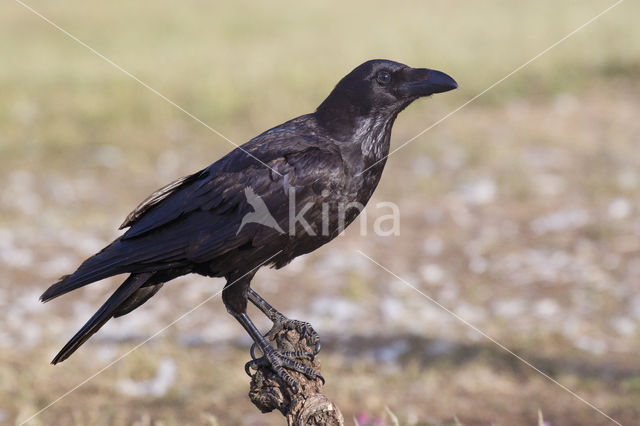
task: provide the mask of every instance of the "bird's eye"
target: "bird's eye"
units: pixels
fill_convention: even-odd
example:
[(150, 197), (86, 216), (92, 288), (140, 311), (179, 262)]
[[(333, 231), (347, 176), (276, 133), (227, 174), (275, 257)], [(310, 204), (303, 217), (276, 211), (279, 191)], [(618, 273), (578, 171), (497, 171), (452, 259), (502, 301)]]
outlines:
[(391, 76), (389, 72), (385, 71), (382, 71), (377, 74), (376, 78), (379, 84), (386, 85), (391, 82)]

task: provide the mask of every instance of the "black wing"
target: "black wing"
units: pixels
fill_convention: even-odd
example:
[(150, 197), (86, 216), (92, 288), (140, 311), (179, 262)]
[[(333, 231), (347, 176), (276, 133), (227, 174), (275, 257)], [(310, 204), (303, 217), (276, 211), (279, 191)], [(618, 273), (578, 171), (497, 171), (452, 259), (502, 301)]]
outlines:
[(159, 189), (153, 193), (136, 207), (133, 211), (128, 214), (124, 222), (120, 225), (119, 229), (123, 229), (131, 226), (137, 222), (146, 212), (176, 191), (178, 191), (183, 187), (187, 186), (194, 181), (201, 177), (204, 170), (202, 170), (194, 174), (182, 177)]
[[(100, 252), (86, 260), (73, 274), (63, 277), (43, 295), (43, 301), (100, 279), (126, 272), (137, 273), (156, 271), (163, 269), (187, 267), (195, 263), (211, 261), (218, 256), (241, 246), (267, 245), (281, 235), (272, 229), (252, 223), (239, 231), (242, 218), (253, 210), (247, 201), (244, 189), (249, 188), (264, 200), (270, 211), (284, 229), (288, 224), (288, 197), (283, 187), (290, 185), (303, 189), (296, 203), (322, 203), (322, 187), (330, 188), (330, 183), (340, 181), (344, 176), (342, 159), (337, 147), (327, 144), (320, 147), (317, 138), (279, 127), (256, 138), (243, 146), (261, 161), (237, 149), (202, 171), (176, 181), (153, 194), (129, 215), (122, 227), (130, 226), (129, 230)], [(313, 215), (319, 214), (316, 208)]]
[[(316, 138), (298, 134), (286, 127), (272, 129), (242, 146), (243, 150), (237, 149), (204, 170), (176, 181), (153, 194), (129, 215), (123, 226), (131, 227), (120, 239), (124, 241), (135, 238), (154, 230), (158, 230), (173, 222), (180, 221), (174, 228), (182, 228), (182, 232), (194, 232), (194, 227), (211, 232), (213, 226), (218, 228), (216, 234), (222, 238), (230, 236), (224, 229), (235, 226), (237, 231), (244, 212), (251, 211), (244, 192), (245, 188), (250, 188), (270, 206), (279, 211), (279, 206), (287, 205), (288, 200), (282, 184), (304, 187), (323, 179), (329, 180), (341, 169), (342, 159), (337, 148), (331, 145), (319, 147)], [(216, 238), (218, 243), (223, 242)]]

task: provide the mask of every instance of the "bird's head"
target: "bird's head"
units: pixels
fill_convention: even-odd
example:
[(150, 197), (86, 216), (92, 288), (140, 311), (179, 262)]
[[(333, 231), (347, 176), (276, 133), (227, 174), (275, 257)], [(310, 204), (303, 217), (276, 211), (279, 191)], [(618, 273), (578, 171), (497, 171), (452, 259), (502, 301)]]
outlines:
[(408, 105), (418, 98), (455, 89), (459, 86), (455, 80), (443, 72), (425, 68), (413, 68), (400, 63), (388, 60), (370, 60), (360, 65), (340, 80), (334, 89), (324, 102), (318, 107), (316, 114), (321, 120), (330, 125), (343, 127), (349, 121), (360, 117), (393, 118)]

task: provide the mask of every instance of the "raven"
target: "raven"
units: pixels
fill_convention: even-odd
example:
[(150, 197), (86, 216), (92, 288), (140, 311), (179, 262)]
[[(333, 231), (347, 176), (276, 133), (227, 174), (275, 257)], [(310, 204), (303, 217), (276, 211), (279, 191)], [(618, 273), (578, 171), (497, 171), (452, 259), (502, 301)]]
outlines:
[(130, 213), (120, 229), (129, 229), (101, 251), (84, 261), (74, 273), (65, 276), (42, 293), (41, 300), (45, 302), (85, 285), (112, 276), (126, 273), (130, 275), (52, 360), (53, 365), (66, 359), (111, 318), (125, 315), (143, 304), (160, 290), (163, 284), (179, 276), (191, 273), (227, 279), (221, 295), (226, 309), (245, 329), (254, 341), (252, 351), (258, 346), (263, 356), (248, 363), (246, 370), (257, 362), (267, 363), (292, 388), (297, 389), (297, 383), (284, 369), (290, 369), (319, 378), (317, 373), (296, 361), (302, 354), (280, 353), (273, 348), (248, 317), (246, 311), (248, 300), (257, 306), (278, 327), (302, 327), (309, 342), (316, 342), (315, 353), (320, 349), (317, 335), (307, 323), (289, 319), (271, 306), (250, 287), (251, 280), (260, 266), (283, 267), (296, 257), (311, 252), (331, 240), (361, 212), (350, 208), (341, 219), (337, 212), (350, 202), (365, 206), (379, 182), (389, 151), (392, 126), (398, 114), (416, 99), (457, 88), (456, 81), (442, 71), (414, 68), (390, 60), (370, 60), (360, 65), (342, 79), (315, 112), (292, 119), (257, 136), (201, 171), (177, 180), (155, 192)]

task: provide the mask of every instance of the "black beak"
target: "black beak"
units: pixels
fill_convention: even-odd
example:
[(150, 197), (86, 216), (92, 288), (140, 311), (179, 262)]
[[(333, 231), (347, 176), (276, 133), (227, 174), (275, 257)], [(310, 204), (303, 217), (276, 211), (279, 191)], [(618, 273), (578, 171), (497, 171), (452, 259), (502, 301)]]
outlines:
[(398, 94), (404, 97), (417, 97), (428, 96), (436, 93), (440, 93), (456, 89), (458, 86), (457, 82), (450, 76), (440, 71), (428, 69), (416, 69), (408, 68), (403, 73), (406, 80), (397, 87)]

